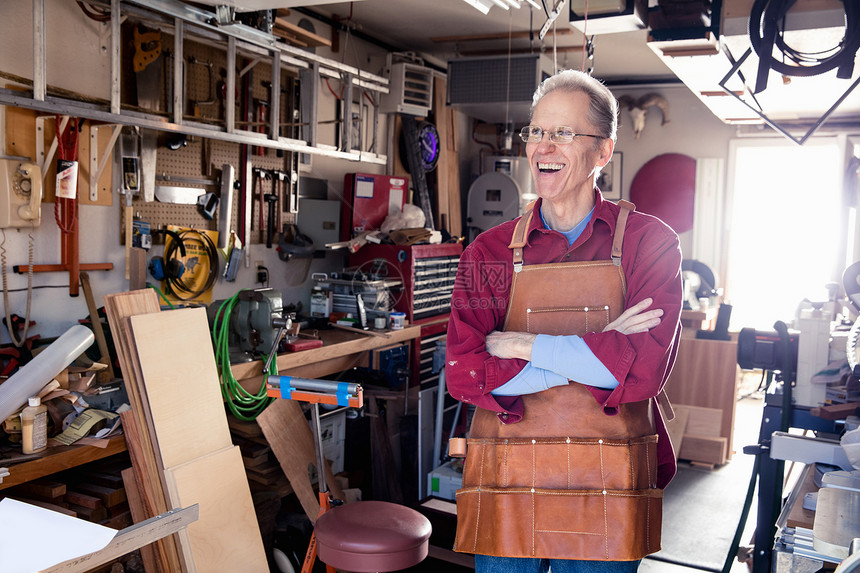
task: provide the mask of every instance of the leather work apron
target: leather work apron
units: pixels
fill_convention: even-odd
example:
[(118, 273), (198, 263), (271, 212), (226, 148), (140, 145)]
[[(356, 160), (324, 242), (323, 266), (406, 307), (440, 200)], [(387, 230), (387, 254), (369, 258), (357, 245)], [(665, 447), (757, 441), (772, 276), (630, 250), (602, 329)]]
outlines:
[[(637, 560), (660, 549), (662, 490), (656, 488), (657, 471), (656, 434), (651, 400), (620, 405), (618, 415), (608, 416), (583, 384), (573, 383), (524, 396), (524, 415), (519, 423), (501, 424), (496, 413), (478, 407), (472, 421), (463, 476), (463, 487), (456, 492), (458, 520), (454, 551), (500, 556), (600, 560)], [(581, 334), (601, 330), (623, 312), (626, 284), (621, 262), (621, 249), (628, 213), (636, 207), (623, 200), (612, 247), (612, 260), (546, 264), (522, 266), (522, 255), (532, 211), (523, 216), (516, 226), (510, 247), (513, 251), (515, 269), (504, 330), (549, 334)]]

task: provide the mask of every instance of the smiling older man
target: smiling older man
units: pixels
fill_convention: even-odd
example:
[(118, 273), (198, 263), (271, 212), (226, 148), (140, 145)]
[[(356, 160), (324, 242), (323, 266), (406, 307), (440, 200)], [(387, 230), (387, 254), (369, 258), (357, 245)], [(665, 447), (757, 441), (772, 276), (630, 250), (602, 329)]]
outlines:
[(522, 572), (635, 571), (642, 557), (660, 549), (662, 489), (675, 474), (675, 457), (655, 401), (672, 369), (679, 336), (682, 298), (679, 237), (657, 218), (635, 212), (632, 203), (605, 201), (594, 180), (613, 155), (617, 124), (617, 102), (605, 86), (584, 73), (566, 70), (544, 81), (535, 93), (530, 123), (521, 133), (539, 198), (522, 217), (481, 234), (463, 252), (454, 291), (447, 341), (446, 378), (451, 396), (477, 407), (471, 426), (462, 488), (457, 493), (458, 526), (455, 550), (476, 554), (476, 570), (483, 573)]

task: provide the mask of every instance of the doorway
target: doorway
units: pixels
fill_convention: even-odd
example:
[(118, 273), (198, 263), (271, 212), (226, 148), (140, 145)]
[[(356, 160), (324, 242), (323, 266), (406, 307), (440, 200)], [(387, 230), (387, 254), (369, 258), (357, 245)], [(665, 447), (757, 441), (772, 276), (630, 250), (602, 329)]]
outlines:
[(735, 140), (730, 143), (729, 176), (730, 201), (727, 210), (727, 228), (729, 236), (726, 277), (726, 293), (733, 307), (731, 329), (736, 332), (745, 326), (771, 331), (776, 320), (791, 322), (801, 300), (827, 301), (826, 283), (841, 277), (844, 254), (845, 210), (842, 205), (842, 147), (835, 137), (807, 142), (802, 148), (783, 139), (759, 139)]

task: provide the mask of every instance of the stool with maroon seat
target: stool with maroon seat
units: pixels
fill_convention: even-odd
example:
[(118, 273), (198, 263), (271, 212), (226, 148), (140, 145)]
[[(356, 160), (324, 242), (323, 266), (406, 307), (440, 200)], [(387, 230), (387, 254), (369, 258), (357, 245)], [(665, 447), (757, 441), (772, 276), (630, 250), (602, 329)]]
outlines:
[(327, 565), (339, 569), (358, 573), (387, 572), (409, 568), (421, 562), (428, 554), (431, 525), (428, 519), (419, 512), (405, 506), (382, 501), (361, 501), (335, 507), (324, 513), (317, 520), (314, 530), (317, 541), (318, 557)]
[(336, 569), (358, 573), (380, 573), (402, 570), (420, 563), (428, 554), (431, 525), (428, 519), (416, 510), (398, 504), (382, 501), (362, 501), (344, 504), (332, 499), (325, 476), (318, 404), (323, 403), (360, 408), (363, 404), (363, 391), (359, 384), (281, 376), (267, 376), (267, 394), (271, 397), (303, 401), (311, 403), (312, 427), (318, 472), (320, 512), (317, 518), (301, 573), (310, 573), (317, 557), (326, 565), (327, 573), (333, 573)]

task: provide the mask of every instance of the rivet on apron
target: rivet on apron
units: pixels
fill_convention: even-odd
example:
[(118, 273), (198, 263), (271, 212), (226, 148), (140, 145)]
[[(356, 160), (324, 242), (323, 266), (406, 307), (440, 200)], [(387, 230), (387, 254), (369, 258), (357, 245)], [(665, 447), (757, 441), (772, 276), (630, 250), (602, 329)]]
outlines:
[(603, 490), (602, 493), (602, 495), (605, 495), (603, 496), (607, 495), (607, 491), (605, 490)]
[(598, 442), (599, 444), (603, 444), (603, 439), (599, 439)]
[(571, 440), (569, 437), (566, 439), (566, 443), (568, 443), (568, 445), (571, 441)]
[(535, 493), (535, 488), (531, 488), (531, 493)]
[(604, 307), (605, 308), (603, 309), (608, 311), (609, 310), (609, 306), (607, 305), (605, 305)]
[(534, 439), (532, 439), (532, 444), (536, 444), (536, 440)]
[(589, 307), (584, 307), (584, 311), (587, 312), (589, 311)]

